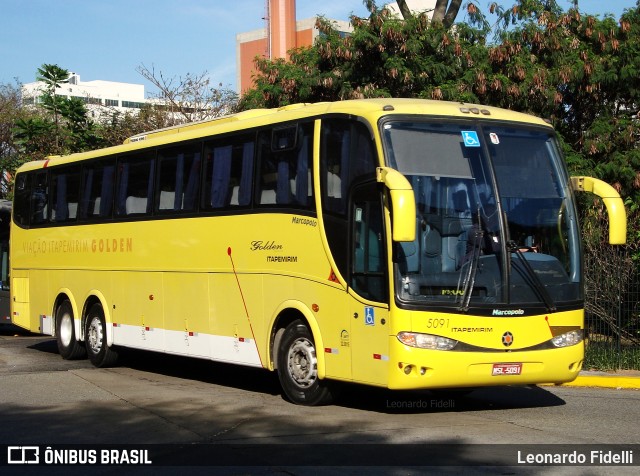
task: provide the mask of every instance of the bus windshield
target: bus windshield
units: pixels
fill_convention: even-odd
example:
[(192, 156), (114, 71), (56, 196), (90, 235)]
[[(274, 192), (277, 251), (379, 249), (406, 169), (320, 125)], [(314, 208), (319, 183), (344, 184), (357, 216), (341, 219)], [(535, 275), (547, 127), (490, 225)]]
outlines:
[(382, 122), (382, 129), (387, 164), (404, 174), (413, 186), (416, 202), (416, 239), (412, 242), (396, 243), (394, 253), (396, 296), (400, 305), (450, 307), (466, 313), (472, 307), (480, 314), (484, 308), (494, 315), (531, 312), (535, 309), (550, 312), (554, 310), (574, 308), (582, 297), (579, 241), (576, 216), (568, 179), (553, 132), (540, 128), (486, 123), (439, 123), (403, 120)]

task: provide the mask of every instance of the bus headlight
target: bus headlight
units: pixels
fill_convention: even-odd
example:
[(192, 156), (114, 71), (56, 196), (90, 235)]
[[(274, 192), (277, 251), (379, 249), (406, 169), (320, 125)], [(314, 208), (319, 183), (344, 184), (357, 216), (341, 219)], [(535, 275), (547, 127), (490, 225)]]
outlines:
[(559, 348), (564, 347), (572, 346), (577, 344), (583, 340), (583, 329), (578, 329), (557, 336), (552, 338), (551, 340), (554, 346)]
[(400, 342), (411, 347), (434, 350), (451, 350), (457, 345), (458, 341), (445, 337), (427, 334), (408, 332), (403, 331), (403, 332), (398, 333), (397, 337)]

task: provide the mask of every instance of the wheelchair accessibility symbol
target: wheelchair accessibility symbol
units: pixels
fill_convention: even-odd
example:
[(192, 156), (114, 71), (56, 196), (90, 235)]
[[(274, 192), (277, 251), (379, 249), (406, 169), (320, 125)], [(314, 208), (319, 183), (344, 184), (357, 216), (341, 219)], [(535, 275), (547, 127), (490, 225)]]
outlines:
[(375, 325), (374, 308), (372, 307), (365, 307), (365, 325), (373, 326)]
[(467, 147), (480, 147), (480, 143), (478, 135), (476, 131), (461, 131), (462, 137), (463, 137), (464, 145)]

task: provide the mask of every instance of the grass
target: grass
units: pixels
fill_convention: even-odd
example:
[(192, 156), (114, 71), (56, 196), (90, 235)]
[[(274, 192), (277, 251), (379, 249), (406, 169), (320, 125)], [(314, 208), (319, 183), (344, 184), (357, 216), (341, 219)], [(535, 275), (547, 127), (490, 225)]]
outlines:
[(619, 346), (616, 342), (593, 341), (589, 341), (586, 346), (585, 351), (585, 360), (583, 368), (589, 370), (599, 370), (603, 371), (618, 370), (640, 370), (640, 346), (623, 345)]

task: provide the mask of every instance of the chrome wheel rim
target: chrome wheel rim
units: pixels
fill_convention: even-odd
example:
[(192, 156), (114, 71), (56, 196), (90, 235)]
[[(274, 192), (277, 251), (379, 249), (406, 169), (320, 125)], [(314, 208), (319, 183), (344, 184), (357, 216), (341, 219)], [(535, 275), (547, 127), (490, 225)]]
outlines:
[(104, 339), (104, 334), (102, 325), (100, 319), (97, 317), (92, 318), (88, 327), (87, 334), (87, 339), (88, 345), (92, 353), (97, 354), (101, 351), (103, 345)]
[(317, 381), (317, 361), (315, 349), (313, 344), (309, 339), (303, 338), (298, 338), (290, 347), (288, 353), (288, 372), (293, 382), (301, 388), (307, 388)]
[(71, 343), (73, 336), (73, 319), (69, 313), (65, 313), (65, 314), (61, 316), (59, 329), (60, 335), (60, 341), (64, 347), (69, 347)]

